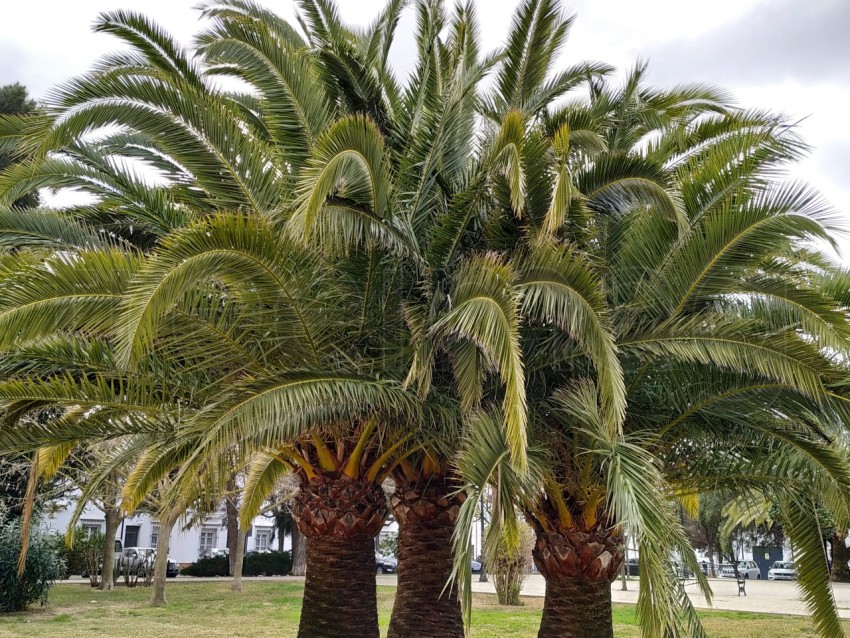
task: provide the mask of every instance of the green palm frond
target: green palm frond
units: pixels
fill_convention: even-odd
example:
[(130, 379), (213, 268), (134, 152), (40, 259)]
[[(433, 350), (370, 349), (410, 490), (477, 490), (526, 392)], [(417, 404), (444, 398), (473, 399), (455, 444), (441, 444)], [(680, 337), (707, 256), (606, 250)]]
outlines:
[(252, 449), (273, 448), (282, 442), (295, 440), (310, 428), (338, 422), (346, 423), (373, 414), (385, 414), (415, 425), (421, 418), (420, 409), (413, 397), (396, 383), (340, 373), (302, 372), (251, 381), (223, 393), (218, 401), (202, 409), (192, 421), (191, 427), (201, 436), (201, 443), (195, 451), (195, 458), (208, 449), (221, 450), (237, 441), (243, 446), (250, 445)]
[[(565, 17), (557, 0), (525, 0), (516, 8), (507, 38), (503, 64), (496, 77), (496, 87), (492, 112), (500, 118), (511, 109), (527, 109), (534, 98), (541, 92), (552, 65), (565, 41), (574, 17)], [(548, 92), (553, 100), (561, 94), (550, 87)], [(552, 85), (558, 86), (564, 82), (557, 78)], [(529, 111), (532, 116), (537, 114)]]
[(112, 240), (87, 223), (61, 211), (46, 209), (12, 209), (0, 207), (0, 247), (9, 248), (22, 248), (26, 247), (37, 248), (73, 249), (78, 248), (104, 248), (120, 242)]
[(14, 343), (49, 335), (59, 331), (83, 331), (95, 334), (107, 334), (113, 330), (117, 319), (117, 307), (126, 291), (129, 282), (140, 266), (140, 260), (131, 254), (117, 250), (89, 250), (73, 254), (63, 254), (5, 277), (0, 283), (0, 288), (3, 292), (0, 304), (0, 347), (7, 347)]
[(304, 278), (317, 272), (309, 269), (310, 257), (279, 236), (268, 223), (259, 218), (236, 215), (217, 215), (169, 236), (156, 259), (150, 261), (132, 286), (127, 296), (119, 333), (119, 352), (124, 362), (139, 357), (153, 342), (159, 324), (178, 302), (198, 285), (215, 278), (230, 286), (236, 294), (242, 294), (251, 299), (274, 300), (281, 321), (288, 321), (297, 326), (306, 342), (305, 356), (316, 349), (316, 330), (303, 310), (305, 306), (316, 301), (310, 291), (316, 292), (317, 282)]
[(640, 588), (637, 609), (643, 635), (660, 638), (671, 634), (705, 636), (699, 618), (671, 565), (673, 555), (679, 554), (684, 564), (696, 574), (701, 590), (709, 601), (711, 596), (709, 585), (698, 566), (695, 556), (677, 516), (658, 462), (648, 451), (618, 435), (612, 436), (602, 421), (597, 407), (596, 390), (591, 383), (583, 383), (559, 394), (558, 402), (581, 423), (580, 429), (594, 442), (589, 452), (596, 458), (607, 481), (608, 500), (617, 522), (627, 527), (638, 545), (641, 558)]
[(524, 153), (526, 137), (525, 130), (525, 118), (522, 112), (514, 110), (507, 112), (501, 123), (501, 127), (490, 150), (488, 162), (492, 170), (498, 171), (502, 173), (509, 187), (511, 204), (513, 211), (518, 217), (522, 217), (525, 207), (526, 186), (525, 165), (525, 157)]
[(621, 367), (616, 347), (604, 313), (604, 289), (584, 257), (573, 249), (551, 245), (537, 245), (521, 260), (522, 268), (519, 277), (519, 287), (523, 294), (521, 312), (524, 317), (545, 325), (553, 325), (569, 334), (589, 356), (597, 369), (603, 409), (611, 428), (619, 429), (625, 415), (626, 399)]
[(240, 509), (240, 518), (241, 524), (247, 527), (250, 523), (259, 513), (272, 491), (278, 483), (280, 478), (292, 471), (290, 464), (271, 452), (261, 452), (249, 463), (242, 495), (242, 503)]
[(271, 135), (296, 173), (309, 157), (313, 146), (330, 122), (331, 107), (321, 87), (314, 60), (297, 34), (283, 21), (264, 9), (249, 3), (211, 2), (204, 5), (203, 15), (213, 19), (213, 25), (197, 38), (198, 49), (209, 65), (211, 75), (233, 75), (256, 87), (261, 96), (260, 108), (263, 122), (268, 126)]
[(492, 254), (469, 260), (458, 272), (454, 287), (453, 308), (432, 326), (430, 334), (442, 338), (453, 336), (468, 340), (477, 346), (492, 365), (498, 369), (504, 389), (503, 406), (506, 430), (513, 461), (518, 471), (526, 469), (527, 412), (525, 382), (519, 334), (519, 312), (521, 297), (516, 288), (516, 275), (502, 259)]
[(833, 592), (829, 580), (829, 571), (822, 533), (818, 521), (818, 513), (810, 496), (804, 493), (797, 493), (783, 505), (784, 528), (795, 548), (795, 565), (801, 597), (811, 612), (813, 622), (821, 636), (842, 636), (843, 632)]
[(199, 88), (203, 88), (203, 82), (196, 66), (178, 43), (165, 31), (146, 17), (138, 13), (122, 10), (100, 13), (94, 25), (94, 31), (110, 34), (116, 36), (144, 55), (144, 59), (164, 73), (170, 74)]
[(451, 578), (457, 585), (467, 624), (471, 623), (471, 546), (469, 541), (476, 515), (477, 504), (485, 489), (491, 485), (498, 497), (497, 505), (492, 516), (488, 538), (496, 539), (504, 521), (513, 521), (516, 517), (513, 498), (532, 502), (546, 473), (547, 451), (543, 448), (532, 444), (527, 451), (527, 469), (521, 474), (515, 472), (510, 448), (503, 425), (504, 417), (498, 410), (492, 408), (474, 413), (470, 416), (464, 442), (456, 463), (458, 474), (464, 482), (467, 497), (461, 507), (453, 536), (455, 562)]

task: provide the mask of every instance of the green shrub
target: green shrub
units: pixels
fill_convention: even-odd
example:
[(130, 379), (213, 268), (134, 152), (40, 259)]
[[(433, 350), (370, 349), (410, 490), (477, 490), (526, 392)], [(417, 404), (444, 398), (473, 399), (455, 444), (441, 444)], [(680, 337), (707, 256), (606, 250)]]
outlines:
[[(273, 552), (257, 554), (246, 554), (244, 558), (242, 576), (261, 576), (286, 575), (290, 573), (292, 564), (290, 552)], [(180, 571), (182, 575), (202, 577), (228, 576), (228, 556), (217, 556), (198, 560)]]
[(201, 559), (180, 570), (182, 575), (201, 577), (226, 576), (228, 571), (228, 556), (216, 556)]
[(35, 602), (46, 603), (48, 591), (53, 582), (64, 575), (65, 567), (55, 548), (55, 540), (38, 529), (33, 529), (26, 558), (24, 574), (19, 577), (17, 573), (17, 565), (21, 544), (21, 527), (18, 521), (0, 522), (0, 612), (22, 611)]
[(67, 550), (67, 573), (72, 575), (81, 574), (88, 574), (92, 588), (99, 585), (99, 573), (102, 569), (106, 536), (100, 531), (89, 532), (85, 527), (78, 527), (75, 532), (73, 547)]
[(273, 552), (258, 554), (249, 554), (245, 556), (243, 567), (243, 576), (263, 576), (286, 575), (290, 573), (292, 568), (291, 552), (285, 551), (283, 552)]

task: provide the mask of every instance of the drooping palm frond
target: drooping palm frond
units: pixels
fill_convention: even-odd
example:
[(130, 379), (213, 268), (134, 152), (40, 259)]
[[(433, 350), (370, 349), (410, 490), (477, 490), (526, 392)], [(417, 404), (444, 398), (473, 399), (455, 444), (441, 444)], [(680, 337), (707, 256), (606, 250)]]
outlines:
[(604, 412), (611, 428), (618, 431), (625, 415), (625, 389), (616, 347), (604, 314), (604, 291), (601, 283), (593, 273), (589, 263), (573, 249), (555, 246), (537, 245), (521, 260), (522, 268), (519, 278), (519, 287), (523, 294), (521, 313), (529, 320), (555, 326), (567, 332), (588, 355), (596, 367)]
[[(515, 288), (516, 274), (496, 255), (486, 255), (471, 260), (458, 272), (454, 288), (453, 307), (430, 328), (433, 335), (443, 337), (455, 336), (473, 342), (498, 370), (504, 387), (503, 405), (506, 430), (513, 462), (520, 473), (526, 467), (525, 452), (527, 436), (526, 429), (527, 422), (525, 380), (519, 338), (519, 312), (520, 296)], [(473, 352), (467, 351), (467, 356), (471, 356)]]
[(309, 269), (310, 257), (279, 236), (268, 223), (259, 218), (240, 215), (220, 215), (201, 222), (172, 235), (163, 245), (163, 251), (142, 272), (128, 294), (119, 336), (121, 356), (127, 361), (140, 356), (153, 341), (159, 323), (180, 300), (197, 286), (213, 278), (223, 281), (236, 293), (254, 299), (259, 297), (276, 305), (279, 320), (297, 325), (306, 343), (301, 347), (305, 358), (316, 351), (319, 335), (304, 310), (310, 304), (321, 303), (321, 298), (312, 298), (320, 281), (309, 278), (319, 271)]
[(242, 494), (242, 504), (240, 508), (240, 522), (247, 527), (253, 519), (260, 511), (268, 499), (270, 494), (283, 476), (292, 471), (291, 464), (272, 452), (260, 452), (251, 462), (248, 467)]
[(117, 318), (117, 307), (126, 291), (128, 282), (140, 266), (139, 258), (130, 253), (113, 249), (60, 254), (36, 266), (29, 267), (5, 276), (0, 282), (3, 300), (0, 304), (0, 347), (5, 347), (59, 331), (80, 331), (92, 334), (111, 333)]

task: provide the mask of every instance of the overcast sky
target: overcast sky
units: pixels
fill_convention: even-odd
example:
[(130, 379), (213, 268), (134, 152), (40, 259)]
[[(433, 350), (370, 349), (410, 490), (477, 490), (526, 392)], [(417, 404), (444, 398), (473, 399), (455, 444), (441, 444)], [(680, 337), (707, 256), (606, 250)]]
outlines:
[[(563, 56), (564, 63), (588, 59), (600, 60), (625, 69), (641, 57), (650, 61), (650, 79), (656, 83), (710, 82), (730, 89), (741, 106), (769, 108), (801, 120), (800, 131), (814, 148), (810, 157), (792, 170), (794, 175), (814, 184), (842, 214), (850, 227), (850, 54), (850, 0), (575, 0), (564, 3), (565, 10), (578, 16)], [(4, 5), (0, 31), (0, 85), (19, 81), (38, 99), (53, 85), (86, 70), (100, 55), (116, 48), (117, 42), (107, 35), (91, 33), (90, 25), (100, 11), (129, 7), (148, 14), (187, 44), (200, 26), (195, 0), (26, 0)], [(503, 41), (517, 0), (477, 0), (485, 50), (494, 49)], [(402, 77), (410, 68), (414, 19), (408, 9), (392, 53), (393, 66)], [(345, 20), (363, 25), (373, 20), (384, 0), (337, 0)], [(292, 0), (259, 0), (285, 17), (295, 15)], [(844, 260), (850, 262), (850, 239), (842, 239)]]

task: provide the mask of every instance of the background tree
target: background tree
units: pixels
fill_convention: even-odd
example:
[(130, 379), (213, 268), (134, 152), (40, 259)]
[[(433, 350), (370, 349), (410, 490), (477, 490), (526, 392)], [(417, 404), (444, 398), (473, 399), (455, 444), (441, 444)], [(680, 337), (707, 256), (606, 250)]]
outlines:
[[(36, 102), (28, 97), (28, 93), (25, 87), (18, 83), (0, 86), (0, 115), (26, 115), (35, 113), (37, 106)], [(33, 207), (39, 205), (39, 193), (31, 192), (13, 202), (13, 205), (20, 207)], [(15, 161), (16, 157), (13, 153), (0, 150), (0, 172)]]
[(685, 529), (692, 546), (696, 549), (705, 551), (708, 558), (710, 575), (717, 577), (716, 567), (722, 556), (721, 531), (723, 519), (723, 508), (727, 500), (721, 493), (708, 492), (699, 495), (699, 504), (696, 518), (686, 517), (685, 522)]

